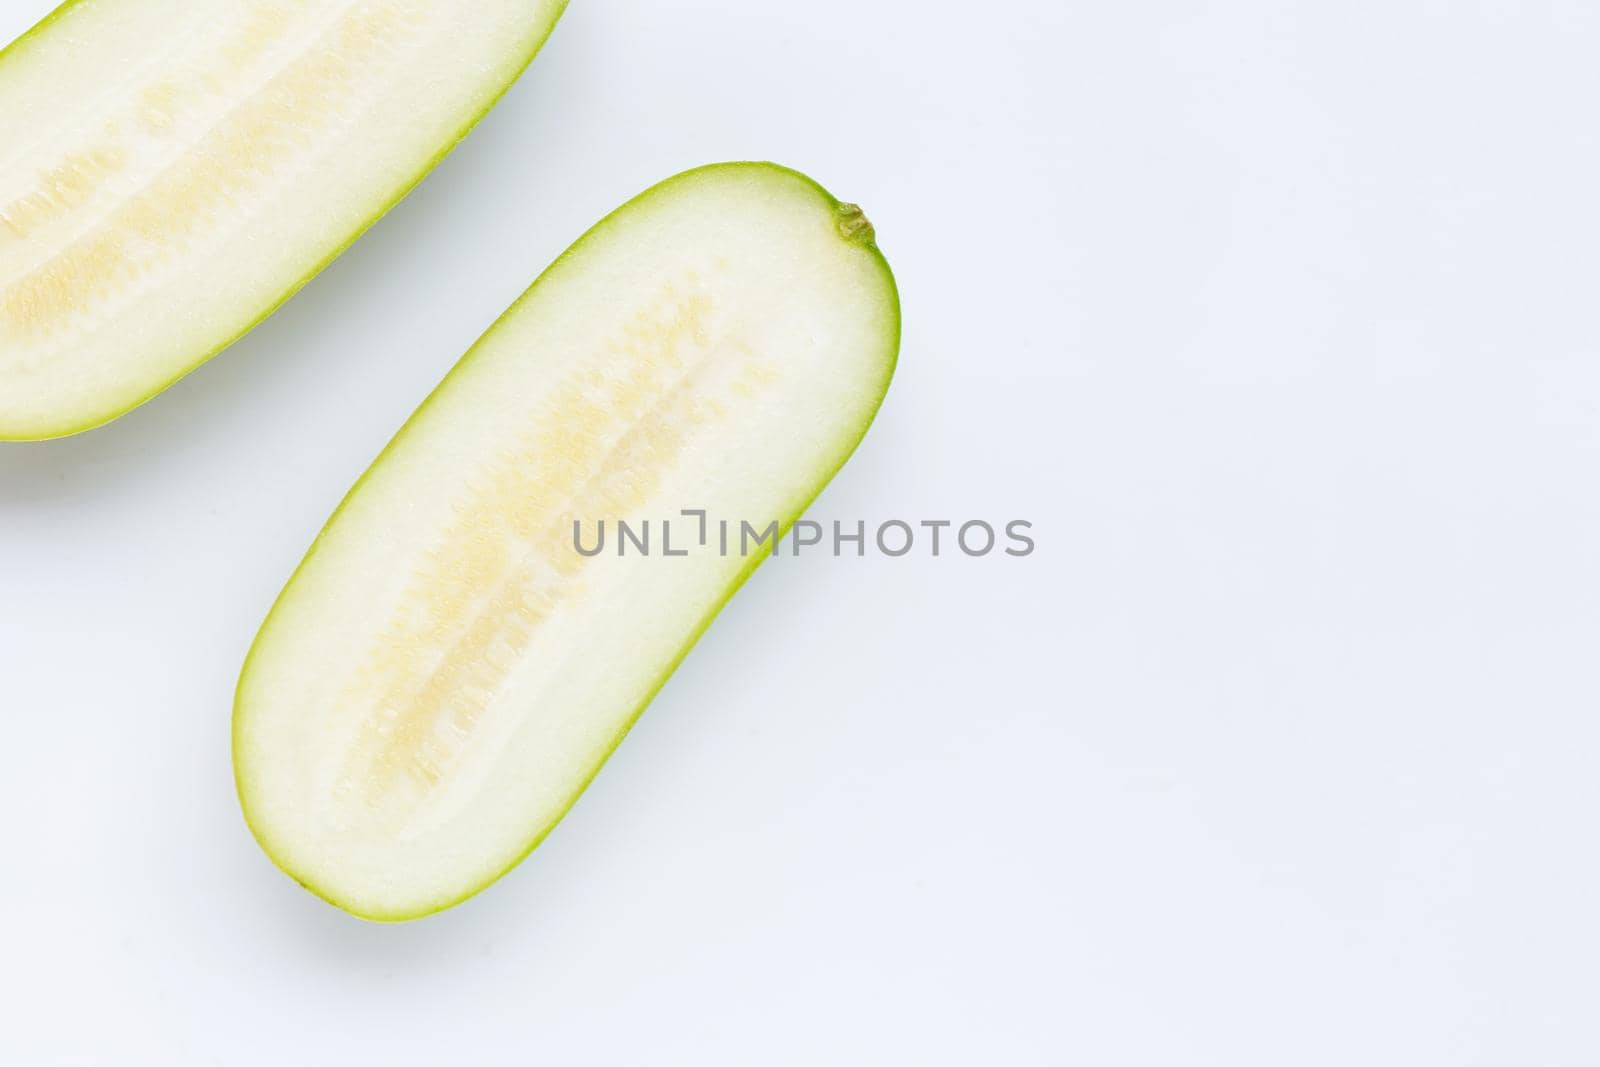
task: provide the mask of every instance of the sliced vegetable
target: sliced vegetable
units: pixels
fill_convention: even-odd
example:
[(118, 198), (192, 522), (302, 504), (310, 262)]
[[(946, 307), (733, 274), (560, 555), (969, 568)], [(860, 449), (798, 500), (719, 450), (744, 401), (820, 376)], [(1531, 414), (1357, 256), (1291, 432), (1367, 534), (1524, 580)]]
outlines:
[[(863, 215), (799, 174), (770, 164), (728, 164), (691, 171), (656, 186), (605, 219), (558, 259), (466, 355), (366, 473), (324, 529), (263, 625), (240, 680), (234, 719), (235, 771), (246, 818), (264, 849), (287, 873), (324, 898), (367, 919), (407, 919), (444, 908), (482, 889), (535, 847), (562, 817), (715, 614), (767, 553), (743, 533), (788, 527), (843, 464), (865, 432), (887, 388), (899, 345), (896, 288)], [(612, 531), (595, 553), (601, 521)], [(723, 548), (721, 522), (736, 531)], [(651, 523), (649, 550), (637, 541)]]
[(566, 5), (563, 0), (361, 0), (70, 0), (0, 54), (0, 440), (62, 436), (102, 424), (149, 398), (245, 333), (308, 280), (398, 200), (482, 117), (533, 57)]

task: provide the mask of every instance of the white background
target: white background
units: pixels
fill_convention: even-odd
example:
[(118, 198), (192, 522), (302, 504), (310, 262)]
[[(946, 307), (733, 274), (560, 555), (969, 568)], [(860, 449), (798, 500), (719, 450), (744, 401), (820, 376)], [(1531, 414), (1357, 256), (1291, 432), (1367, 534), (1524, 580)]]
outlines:
[[(407, 201), (271, 321), (158, 399), (109, 427), (57, 443), (0, 447), (0, 1064), (584, 1064), (1591, 1065), (1600, 1060), (1596, 823), (1600, 616), (1600, 15), (1588, 0), (923, 3), (853, 0), (576, 0), (545, 52), (498, 109)], [(469, 342), (583, 229), (628, 196), (679, 169), (723, 158), (774, 158), (866, 206), (900, 282), (907, 324), (899, 373), (876, 426), (812, 517), (1032, 519), (1040, 545), (1034, 557), (773, 562), (733, 601), (559, 831), (516, 873), (459, 909), (404, 927), (368, 926), (313, 899), (269, 866), (241, 824), (228, 761), (230, 694), (244, 651), (276, 592), (342, 493)], [(22, 31), (47, 4), (0, 0), (0, 37)]]

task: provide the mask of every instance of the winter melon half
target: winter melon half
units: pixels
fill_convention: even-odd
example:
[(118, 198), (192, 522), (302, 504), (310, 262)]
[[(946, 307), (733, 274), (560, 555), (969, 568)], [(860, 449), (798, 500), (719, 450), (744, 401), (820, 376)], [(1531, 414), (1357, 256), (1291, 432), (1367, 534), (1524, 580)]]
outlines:
[[(241, 675), (233, 725), (237, 786), (250, 827), (273, 861), (313, 892), (363, 918), (415, 918), (465, 899), (511, 868), (561, 819), (701, 632), (767, 553), (736, 533), (724, 546), (718, 529), (788, 527), (848, 458), (870, 423), (890, 381), (900, 340), (896, 286), (863, 215), (798, 173), (770, 164), (725, 164), (692, 171), (659, 184), (610, 215), (561, 256), (463, 358), (352, 490), (316, 541), (264, 624)], [(654, 526), (651, 546), (613, 537), (594, 555), (600, 522)]]
[(420, 179), (496, 101), (534, 56), (565, 6), (565, 0), (70, 0), (0, 54), (0, 440), (42, 439), (92, 428), (147, 400), (249, 330), (323, 267)]

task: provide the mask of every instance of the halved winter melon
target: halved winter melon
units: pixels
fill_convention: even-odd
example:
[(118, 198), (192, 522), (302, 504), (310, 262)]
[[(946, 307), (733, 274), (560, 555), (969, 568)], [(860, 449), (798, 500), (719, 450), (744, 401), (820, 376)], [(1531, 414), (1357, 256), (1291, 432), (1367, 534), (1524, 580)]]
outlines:
[(416, 183), (487, 111), (533, 57), (565, 7), (563, 0), (71, 0), (0, 54), (0, 441), (66, 435), (104, 423), (155, 394), (243, 334), (314, 275)]
[[(898, 351), (899, 315), (894, 282), (862, 214), (799, 174), (770, 164), (727, 164), (688, 172), (655, 187), (609, 216), (571, 247), (470, 350), (353, 489), (317, 540), (264, 624), (240, 679), (234, 719), (235, 773), (247, 821), (273, 861), (314, 892), (363, 918), (406, 919), (441, 909), (478, 891), (527, 854), (562, 817), (710, 620), (767, 553), (745, 533), (788, 527), (840, 467), (861, 439), (886, 390)], [(613, 531), (597, 553), (600, 523)]]

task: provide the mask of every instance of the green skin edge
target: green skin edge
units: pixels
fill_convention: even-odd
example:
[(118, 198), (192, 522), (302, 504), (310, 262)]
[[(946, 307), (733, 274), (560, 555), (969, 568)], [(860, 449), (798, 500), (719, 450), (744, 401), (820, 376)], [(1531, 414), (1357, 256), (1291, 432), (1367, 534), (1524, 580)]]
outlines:
[[(657, 680), (553, 819), (524, 849), (490, 877), (456, 897), (417, 912), (371, 914), (306, 881), (279, 860), (252, 821), (239, 773), (239, 725), (242, 715), (240, 700), (252, 661), (270, 627), (273, 613), (346, 505), (448, 383), (451, 376), (470, 361), (480, 342), (536, 294), (542, 280), (615, 216), (667, 190), (680, 181), (711, 170), (761, 167), (801, 179), (841, 217), (849, 209), (809, 176), (772, 162), (729, 162), (694, 168), (654, 185), (605, 216), (557, 258), (485, 332), (419, 406), (341, 501), (280, 593), (247, 655), (235, 693), (233, 724), (235, 783), (246, 824), (265, 854), (284, 873), (315, 896), (360, 919), (380, 923), (407, 922), (442, 912), (480, 893), (514, 869), (535, 850), (562, 821), (620, 745), (638, 719), (725, 606), (772, 551), (757, 552), (731, 582), (723, 596), (698, 622)], [(897, 365), (901, 336), (901, 314), (897, 287), (890, 267), (875, 242), (872, 227), (863, 227), (844, 239), (867, 249), (884, 277), (891, 302), (887, 368), (880, 389), (855, 438), (841, 458), (782, 524), (774, 545), (782, 539), (859, 447), (883, 402)]]
[[(118, 409), (93, 416), (73, 427), (25, 436), (11, 436), (0, 427), (0, 443), (37, 442), (60, 439), (98, 428), (143, 405), (227, 349), (272, 315), (402, 201), (477, 125), (495, 106), (533, 62), (564, 13), (570, 0), (560, 0), (555, 15), (524, 57), (517, 62), (510, 77), (493, 91), (481, 109), (464, 123), (449, 140), (412, 175), (403, 182), (393, 196), (353, 230), (346, 239), (237, 332), (137, 399)], [(84, 0), (66, 0), (0, 52), (0, 64), (11, 53), (22, 50), (29, 41)]]

